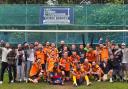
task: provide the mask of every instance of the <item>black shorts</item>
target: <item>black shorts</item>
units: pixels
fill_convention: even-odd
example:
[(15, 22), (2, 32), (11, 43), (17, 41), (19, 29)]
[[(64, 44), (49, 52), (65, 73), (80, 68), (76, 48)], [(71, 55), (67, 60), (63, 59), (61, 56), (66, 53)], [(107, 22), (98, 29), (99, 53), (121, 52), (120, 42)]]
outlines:
[(70, 71), (65, 71), (65, 75), (66, 77), (70, 77)]
[(82, 78), (78, 79), (76, 81), (78, 85), (80, 85), (84, 82)]
[(39, 71), (38, 73), (32, 76), (29, 77), (32, 79), (34, 79), (38, 78), (39, 75)]
[(109, 70), (110, 70), (114, 69), (114, 65), (115, 65), (114, 61), (110, 60), (108, 60), (108, 65), (107, 65)]
[(59, 66), (59, 68), (61, 71), (65, 71), (65, 68), (61, 66)]
[[(101, 62), (100, 61), (100, 66), (104, 73), (107, 74), (111, 68), (111, 64), (110, 66), (109, 63)], [(106, 64), (106, 67), (104, 67), (104, 63)]]
[(45, 64), (42, 64), (42, 69), (45, 70)]

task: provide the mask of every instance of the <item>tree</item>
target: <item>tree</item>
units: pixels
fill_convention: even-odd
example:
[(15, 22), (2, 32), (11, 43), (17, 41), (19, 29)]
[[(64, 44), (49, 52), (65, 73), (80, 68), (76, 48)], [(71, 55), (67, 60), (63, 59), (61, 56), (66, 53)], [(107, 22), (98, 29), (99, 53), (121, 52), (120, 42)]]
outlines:
[(124, 0), (108, 0), (109, 3), (119, 4), (123, 4), (124, 2)]

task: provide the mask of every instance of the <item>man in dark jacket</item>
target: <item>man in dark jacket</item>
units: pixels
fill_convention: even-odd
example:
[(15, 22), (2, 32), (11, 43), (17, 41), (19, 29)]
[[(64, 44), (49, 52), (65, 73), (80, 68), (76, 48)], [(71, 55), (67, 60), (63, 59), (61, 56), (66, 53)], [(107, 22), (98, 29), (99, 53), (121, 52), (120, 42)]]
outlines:
[(120, 79), (121, 81), (123, 78), (123, 76), (121, 72), (122, 63), (120, 62), (122, 62), (122, 58), (123, 54), (121, 49), (117, 44), (115, 47), (114, 57), (113, 62), (113, 79), (116, 80), (117, 78), (116, 79), (117, 75)]
[[(16, 80), (16, 52), (14, 48), (13, 47), (12, 51), (9, 52), (7, 56), (8, 63), (8, 67), (9, 77), (9, 83), (17, 81)], [(13, 70), (13, 77), (12, 74), (12, 68)]]
[(63, 40), (60, 42), (60, 46), (58, 48), (59, 53), (59, 57), (62, 57), (63, 50), (65, 45), (65, 42)]

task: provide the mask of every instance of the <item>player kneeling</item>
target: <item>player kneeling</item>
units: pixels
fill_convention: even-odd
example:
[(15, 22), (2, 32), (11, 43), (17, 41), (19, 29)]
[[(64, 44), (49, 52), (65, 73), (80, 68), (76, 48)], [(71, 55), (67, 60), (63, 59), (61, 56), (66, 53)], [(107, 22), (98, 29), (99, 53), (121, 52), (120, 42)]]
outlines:
[(30, 70), (30, 76), (29, 81), (35, 83), (35, 84), (38, 83), (41, 78), (43, 74), (42, 67), (41, 66), (40, 59), (37, 59), (33, 64)]
[(99, 66), (99, 65), (95, 63), (97, 62), (92, 62), (91, 73), (94, 77), (97, 77), (99, 82), (101, 81), (104, 74), (102, 70)]
[(53, 72), (50, 72), (50, 76), (49, 74), (50, 79), (50, 83), (55, 85), (60, 84), (58, 85), (63, 85), (62, 76), (61, 71), (59, 69), (57, 64), (56, 64), (53, 69)]
[(78, 64), (77, 66), (76, 64), (76, 68), (75, 66), (72, 71), (73, 79), (73, 85), (77, 87), (77, 86), (82, 84), (83, 82), (83, 78), (80, 64)]
[(91, 84), (91, 83), (88, 76), (90, 75), (91, 71), (91, 63), (89, 63), (87, 59), (86, 59), (82, 65), (81, 64), (81, 69), (83, 73), (83, 78), (85, 79), (86, 83), (87, 86)]

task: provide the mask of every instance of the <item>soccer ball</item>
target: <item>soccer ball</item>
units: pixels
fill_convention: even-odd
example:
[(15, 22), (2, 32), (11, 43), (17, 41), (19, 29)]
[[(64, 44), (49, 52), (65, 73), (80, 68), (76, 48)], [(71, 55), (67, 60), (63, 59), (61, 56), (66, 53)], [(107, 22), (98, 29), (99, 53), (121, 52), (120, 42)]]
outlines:
[(102, 81), (106, 81), (108, 78), (107, 79), (107, 74), (105, 74), (102, 79), (104, 80)]
[(37, 79), (34, 79), (33, 83), (34, 81), (34, 83), (38, 83)]

